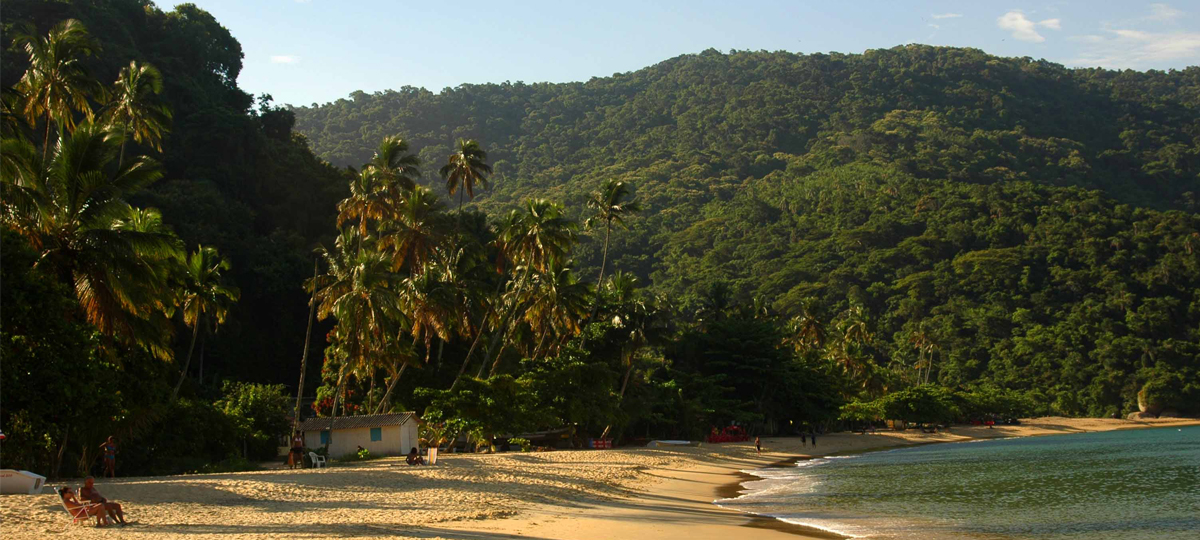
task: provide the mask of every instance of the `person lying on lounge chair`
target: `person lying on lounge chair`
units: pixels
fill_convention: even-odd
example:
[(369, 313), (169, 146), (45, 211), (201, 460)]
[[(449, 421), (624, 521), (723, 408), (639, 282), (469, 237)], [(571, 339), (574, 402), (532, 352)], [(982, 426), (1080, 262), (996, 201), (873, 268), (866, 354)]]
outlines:
[(420, 456), (416, 447), (412, 447), (409, 454), (406, 457), (406, 462), (410, 465), (425, 465), (425, 460)]
[(76, 521), (86, 517), (96, 517), (96, 527), (104, 526), (108, 524), (104, 505), (98, 504), (81, 504), (70, 487), (64, 487), (58, 492), (61, 498), (64, 506)]
[(123, 525), (127, 524), (123, 513), (122, 506), (118, 503), (109, 501), (98, 492), (94, 486), (94, 477), (88, 476), (85, 480), (85, 485), (79, 490), (79, 497), (92, 503), (102, 504), (109, 517), (110, 521), (116, 521)]

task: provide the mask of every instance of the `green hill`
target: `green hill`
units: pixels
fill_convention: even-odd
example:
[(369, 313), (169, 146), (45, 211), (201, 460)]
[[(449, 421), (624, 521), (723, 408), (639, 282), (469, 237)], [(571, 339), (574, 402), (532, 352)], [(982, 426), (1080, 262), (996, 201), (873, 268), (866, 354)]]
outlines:
[[(992, 57), (978, 50), (913, 45), (855, 55), (712, 51), (679, 57), (639, 71), (579, 83), (466, 85), (436, 93), (409, 87), (292, 110), (315, 152), (337, 165), (361, 165), (381, 136), (401, 133), (434, 171), (457, 137), (477, 138), (495, 163), (494, 187), (478, 203), (491, 212), (533, 196), (555, 199), (582, 214), (586, 197), (606, 178), (635, 182), (645, 212), (613, 240), (614, 268), (638, 274), (691, 310), (715, 283), (727, 284), (742, 305), (760, 299), (786, 317), (811, 304), (829, 325), (851, 304), (864, 306), (872, 333), (869, 354), (878, 366), (917, 362), (919, 343), (931, 343), (941, 382), (950, 385), (980, 380), (1033, 391), (1058, 413), (1099, 415), (1127, 411), (1146, 381), (1166, 378), (1174, 388), (1196, 393), (1200, 333), (1200, 222), (1195, 199), (1200, 187), (1200, 68), (1171, 73), (1069, 69), (1042, 60)], [(595, 239), (579, 249), (583, 276), (600, 261)]]

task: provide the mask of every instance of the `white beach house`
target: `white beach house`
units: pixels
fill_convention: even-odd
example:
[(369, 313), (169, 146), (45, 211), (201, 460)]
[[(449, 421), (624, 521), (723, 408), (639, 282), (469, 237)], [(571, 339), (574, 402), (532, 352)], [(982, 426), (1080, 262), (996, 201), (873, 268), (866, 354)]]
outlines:
[(300, 424), (300, 429), (304, 434), (305, 445), (310, 448), (320, 448), (329, 442), (329, 456), (336, 459), (350, 453), (357, 452), (359, 446), (368, 450), (374, 456), (407, 454), (411, 448), (418, 446), (418, 436), (417, 419), (413, 412), (405, 412), (391, 414), (338, 417), (330, 428), (330, 417), (308, 418)]

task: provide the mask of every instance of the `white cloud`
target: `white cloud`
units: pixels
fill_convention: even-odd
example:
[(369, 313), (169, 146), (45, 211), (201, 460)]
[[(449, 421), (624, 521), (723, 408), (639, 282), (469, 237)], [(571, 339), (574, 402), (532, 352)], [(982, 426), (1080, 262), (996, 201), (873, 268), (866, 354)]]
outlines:
[(1103, 33), (1075, 36), (1070, 39), (1083, 44), (1082, 52), (1071, 64), (1092, 67), (1101, 67), (1117, 69), (1146, 69), (1181, 63), (1190, 64), (1200, 63), (1200, 32), (1175, 31), (1165, 32), (1131, 28), (1139, 22), (1172, 22), (1186, 14), (1165, 4), (1151, 4), (1149, 16), (1110, 26), (1106, 24), (1102, 29)]
[(943, 13), (941, 14), (934, 14), (930, 16), (934, 19), (938, 19), (957, 18), (962, 17), (962, 15), (957, 13)]
[(273, 63), (282, 64), (294, 64), (300, 62), (300, 57), (291, 55), (275, 55), (270, 57), (270, 61)]
[(1157, 22), (1173, 22), (1185, 14), (1183, 12), (1164, 3), (1155, 3), (1150, 5), (1151, 13), (1145, 20)]
[(1061, 30), (1061, 19), (1048, 19), (1038, 22), (1031, 21), (1021, 11), (1009, 11), (997, 19), (997, 26), (1001, 29), (1012, 32), (1014, 38), (1022, 41), (1037, 42), (1044, 42), (1046, 38), (1037, 32), (1038, 26), (1054, 30)]

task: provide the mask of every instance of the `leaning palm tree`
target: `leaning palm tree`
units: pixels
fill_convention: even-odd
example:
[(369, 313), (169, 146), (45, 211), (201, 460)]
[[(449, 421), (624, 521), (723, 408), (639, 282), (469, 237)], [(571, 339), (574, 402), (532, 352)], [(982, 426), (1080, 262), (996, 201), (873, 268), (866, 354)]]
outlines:
[[(161, 94), (163, 86), (161, 74), (155, 67), (147, 63), (139, 64), (132, 60), (129, 65), (121, 70), (112, 92), (112, 99), (103, 114), (105, 121), (111, 125), (121, 128), (126, 137), (132, 136), (137, 143), (146, 144), (161, 152), (161, 142), (166, 126), (172, 116), (169, 107), (156, 102), (154, 95)], [(123, 137), (118, 162), (118, 167), (123, 161), (125, 146), (125, 137)]]
[[(523, 209), (507, 221), (507, 227), (499, 233), (498, 242), (502, 244), (505, 258), (518, 264), (514, 270), (521, 273), (521, 277), (517, 280), (507, 296), (507, 311), (500, 319), (484, 359), (486, 364), (499, 341), (503, 340), (512, 317), (518, 307), (524, 304), (527, 296), (531, 272), (548, 273), (552, 267), (564, 261), (575, 243), (578, 224), (566, 217), (561, 206), (543, 199), (527, 200)], [(500, 356), (496, 354), (496, 361), (491, 371), (497, 371)]]
[(9, 138), (3, 140), (3, 183), (0, 192), (0, 222), (26, 237), (41, 255), (37, 263), (75, 291), (84, 316), (103, 333), (138, 345), (167, 360), (171, 352), (162, 332), (148, 330), (147, 325), (162, 325), (167, 287), (162, 271), (166, 261), (176, 258), (179, 250), (178, 239), (157, 221), (140, 214), (124, 200), (162, 176), (157, 162), (141, 155), (119, 168), (112, 168), (119, 149), (119, 139), (110, 129), (87, 122), (59, 140), (48, 160), (42, 160), (30, 142)]
[(422, 274), (445, 237), (443, 222), (442, 203), (432, 191), (422, 186), (416, 186), (412, 189), (402, 192), (398, 200), (392, 203), (392, 216), (381, 225), (379, 247), (393, 256), (393, 271), (398, 271), (407, 264), (410, 275)]
[(31, 127), (41, 119), (45, 121), (45, 133), (43, 143), (43, 160), (50, 149), (49, 141), (52, 121), (59, 129), (75, 127), (73, 112), (80, 112), (90, 119), (91, 110), (88, 98), (94, 96), (99, 97), (103, 92), (102, 86), (90, 76), (83, 64), (83, 58), (99, 51), (99, 45), (88, 33), (84, 25), (77, 20), (68, 19), (54, 26), (45, 37), (21, 36), (18, 41), (29, 56), (29, 68), (17, 84), (18, 90), (26, 96), (24, 114)]
[(492, 174), (492, 167), (486, 164), (487, 154), (476, 141), (459, 139), (457, 143), (458, 150), (450, 155), (446, 164), (438, 171), (445, 181), (448, 192), (451, 197), (458, 191), (460, 199), (458, 209), (461, 214), (464, 193), (473, 199), (475, 185), (479, 184), (486, 188), (488, 182), (487, 175)]
[[(530, 358), (536, 359), (539, 357), (548, 338), (553, 334), (563, 338), (578, 334), (582, 327), (581, 323), (586, 315), (593, 292), (590, 284), (581, 282), (576, 279), (569, 263), (545, 273), (536, 274), (533, 286), (533, 298), (524, 312), (524, 318), (535, 334), (540, 336)], [(552, 351), (559, 339), (550, 340)]]
[(201, 325), (211, 318), (216, 325), (224, 324), (230, 304), (238, 300), (240, 293), (237, 287), (223, 285), (223, 272), (230, 270), (230, 263), (219, 255), (216, 249), (211, 247), (198, 246), (197, 250), (183, 258), (181, 266), (182, 282), (179, 289), (179, 304), (185, 324), (192, 327), (193, 333), (187, 356), (179, 380), (172, 393), (172, 399), (176, 398), (186, 377)]

